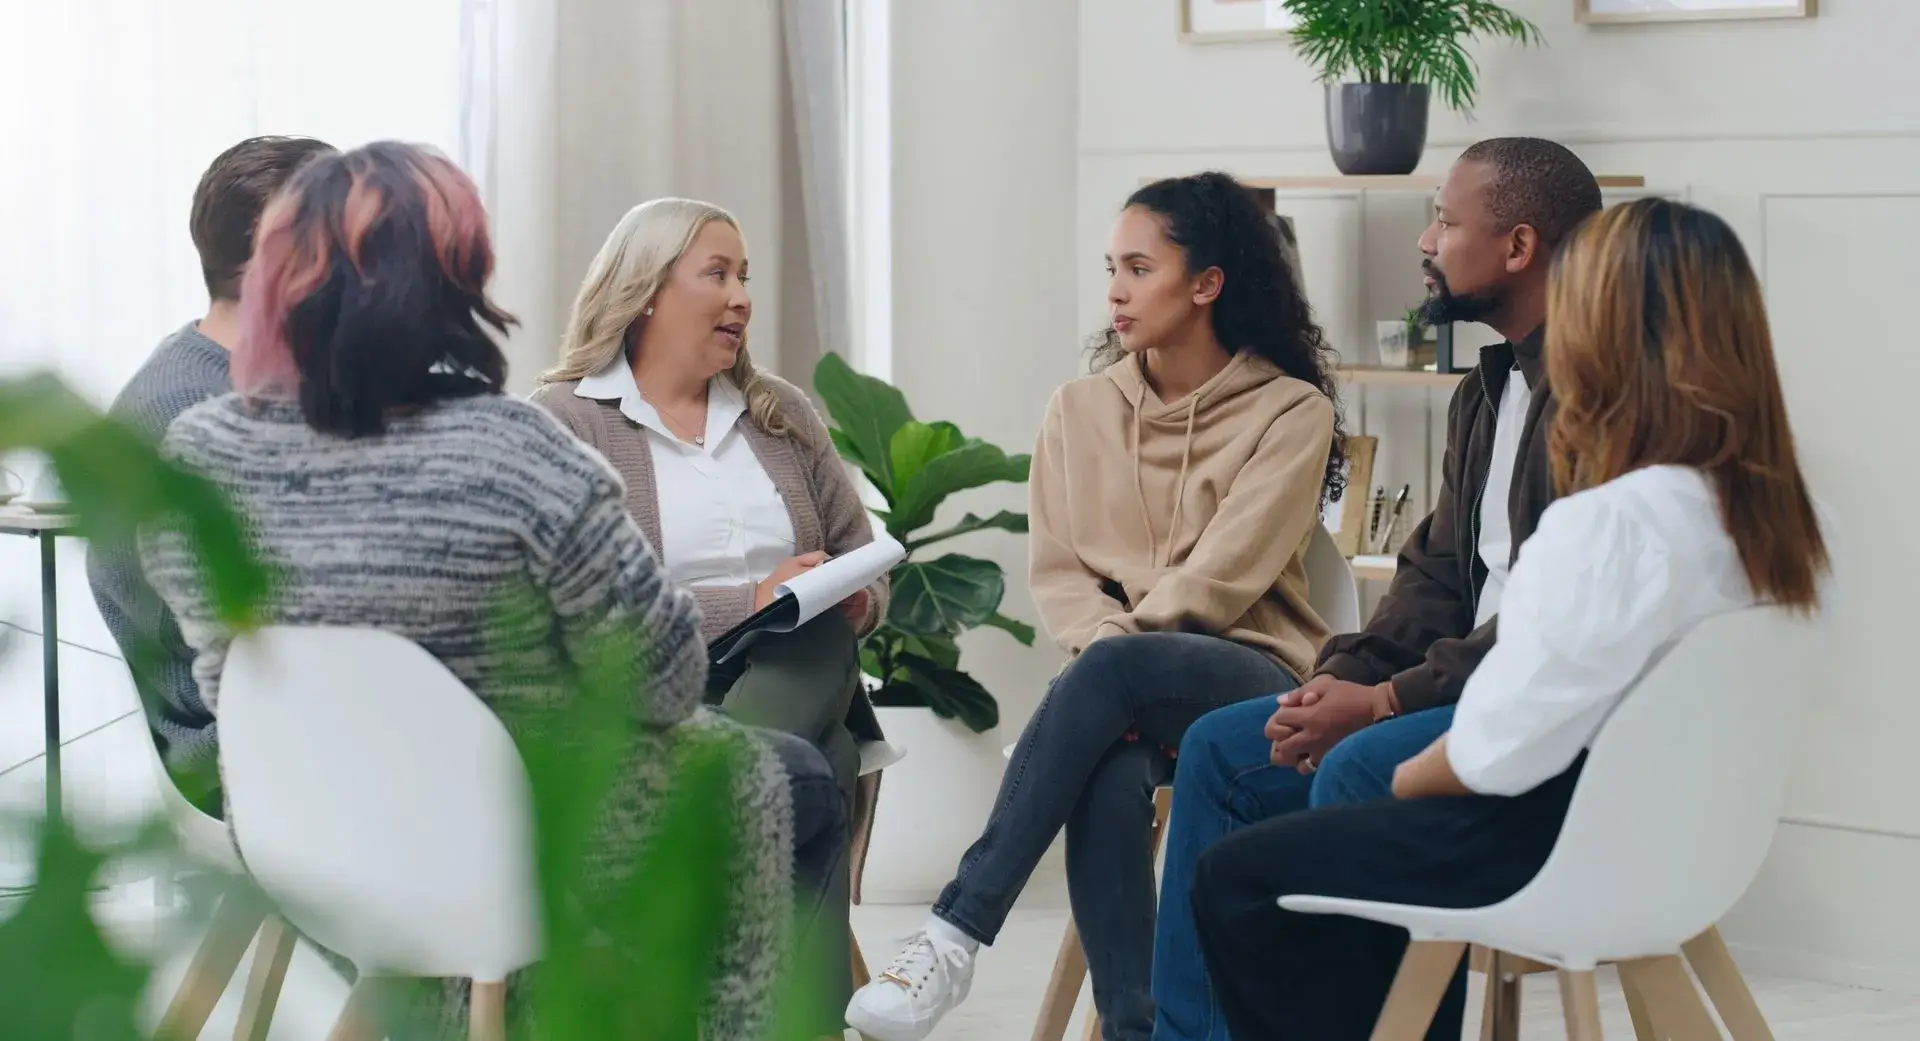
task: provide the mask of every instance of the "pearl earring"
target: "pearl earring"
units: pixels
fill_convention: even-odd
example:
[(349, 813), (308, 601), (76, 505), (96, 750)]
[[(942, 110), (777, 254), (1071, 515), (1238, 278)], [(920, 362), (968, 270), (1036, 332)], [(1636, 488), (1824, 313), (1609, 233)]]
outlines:
[(653, 306), (647, 306), (643, 313), (647, 316), (651, 316), (654, 312)]

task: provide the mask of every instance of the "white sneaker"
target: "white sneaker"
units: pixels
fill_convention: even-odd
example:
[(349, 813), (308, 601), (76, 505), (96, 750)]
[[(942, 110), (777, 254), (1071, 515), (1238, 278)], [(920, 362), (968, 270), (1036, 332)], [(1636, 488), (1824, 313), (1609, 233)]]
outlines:
[(947, 1012), (965, 1000), (971, 988), (977, 944), (946, 923), (931, 919), (926, 928), (914, 934), (886, 968), (852, 997), (845, 1015), (847, 1024), (874, 1041), (924, 1041)]

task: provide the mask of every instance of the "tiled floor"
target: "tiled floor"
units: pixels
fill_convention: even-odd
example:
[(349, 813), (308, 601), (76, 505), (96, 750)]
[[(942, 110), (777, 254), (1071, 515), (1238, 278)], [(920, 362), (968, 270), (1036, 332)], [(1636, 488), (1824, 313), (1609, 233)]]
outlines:
[[(131, 695), (102, 681), (74, 684), (75, 696), (68, 701), (67, 785), (70, 809), (102, 837), (120, 830), (156, 804), (142, 721), (131, 715)], [(1058, 873), (1043, 873), (994, 948), (983, 953), (971, 998), (944, 1023), (932, 1041), (1000, 1041), (1027, 1038), (1066, 920)], [(1755, 976), (1749, 979), (1779, 1041), (1920, 1041), (1920, 997), (1796, 980)], [(104, 893), (98, 913), (117, 940), (135, 949), (168, 951), (156, 975), (148, 1011), (154, 1019), (179, 980), (195, 937), (181, 934), (156, 907), (151, 883), (137, 882)], [(316, 1041), (324, 1037), (346, 994), (345, 984), (310, 951), (297, 953), (271, 1036), (274, 1041)], [(18, 732), (0, 737), (0, 819), (37, 808), (43, 791), (36, 751), (38, 720), (22, 720), (37, 703), (22, 703), (10, 718)], [(855, 910), (855, 928), (876, 971), (891, 955), (899, 939), (923, 921), (925, 907), (867, 906)], [(1530, 1041), (1565, 1038), (1556, 988), (1544, 977), (1529, 981), (1523, 1009), (1523, 1037)], [(1610, 978), (1602, 982), (1602, 1010), (1607, 1036), (1623, 1041), (1633, 1035), (1617, 985)], [(25, 880), (24, 846), (0, 833), (0, 888)], [(240, 1002), (238, 986), (228, 992), (203, 1037), (231, 1037)], [(1067, 1037), (1078, 1041), (1090, 999), (1085, 995)], [(67, 656), (77, 675), (96, 663), (76, 653)], [(0, 918), (7, 914), (9, 900), (0, 897)], [(1477, 1024), (1470, 1019), (1467, 1037), (1477, 1037)], [(0, 680), (9, 666), (0, 658)], [(15, 690), (27, 684), (0, 683)]]
[[(999, 1041), (1028, 1038), (1067, 917), (1063, 910), (1032, 909), (1015, 912), (996, 947), (983, 953), (969, 1001), (954, 1012), (934, 1035), (932, 1041)], [(1753, 976), (1748, 979), (1778, 1041), (1915, 1041), (1920, 1038), (1920, 996), (1880, 992), (1798, 980)], [(924, 907), (864, 907), (856, 909), (855, 927), (865, 951), (877, 970), (891, 956), (900, 938), (919, 926), (925, 915)], [(1562, 1041), (1566, 1038), (1557, 988), (1549, 976), (1525, 982), (1521, 1035), (1525, 1041)], [(1605, 1036), (1625, 1041), (1634, 1035), (1617, 982), (1608, 973), (1601, 981), (1601, 1005)], [(1091, 996), (1084, 992), (1066, 1038), (1079, 1041)], [(1465, 1037), (1478, 1037), (1477, 997), (1472, 999)]]

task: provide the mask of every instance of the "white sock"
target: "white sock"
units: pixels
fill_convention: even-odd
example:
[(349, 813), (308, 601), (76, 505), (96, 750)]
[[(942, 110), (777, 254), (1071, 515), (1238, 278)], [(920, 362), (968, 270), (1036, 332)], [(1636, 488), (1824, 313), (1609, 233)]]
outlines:
[(979, 943), (952, 924), (931, 913), (923, 928), (927, 935), (938, 943), (943, 943), (960, 948), (970, 955), (976, 954), (979, 947)]

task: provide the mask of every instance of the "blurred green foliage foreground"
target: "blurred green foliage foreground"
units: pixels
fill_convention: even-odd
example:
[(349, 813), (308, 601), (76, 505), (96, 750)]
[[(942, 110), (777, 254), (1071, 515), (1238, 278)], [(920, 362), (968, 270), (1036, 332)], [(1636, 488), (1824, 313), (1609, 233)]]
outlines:
[[(520, 746), (533, 786), (547, 953), (527, 989), (529, 1006), (513, 1018), (515, 1041), (694, 1041), (726, 914), (726, 865), (730, 860), (726, 763), (716, 756), (686, 759), (645, 858), (616, 893), (587, 902), (575, 884), (588, 829), (630, 743), (632, 676), (582, 663), (564, 740)], [(169, 516), (195, 539), (209, 592), (226, 622), (241, 631), (259, 617), (272, 577), (249, 552), (244, 526), (213, 485), (164, 461), (151, 444), (104, 417), (51, 376), (0, 381), (0, 453), (24, 449), (42, 451), (56, 470), (85, 537), (126, 538), (141, 525)], [(89, 909), (97, 878), (113, 858), (152, 853), (167, 840), (164, 827), (155, 823), (133, 842), (113, 848), (89, 848), (58, 819), (33, 823), (38, 850), (34, 885), (20, 893), (0, 896), (0, 1037), (8, 1041), (132, 1041), (144, 1037), (141, 1011), (151, 967), (106, 940)], [(847, 967), (797, 956), (784, 984), (777, 1021), (766, 1041), (795, 1041), (818, 1034), (817, 1026), (838, 1010), (823, 1009), (820, 983)], [(420, 1037), (404, 1018), (386, 1024), (394, 1041)]]

